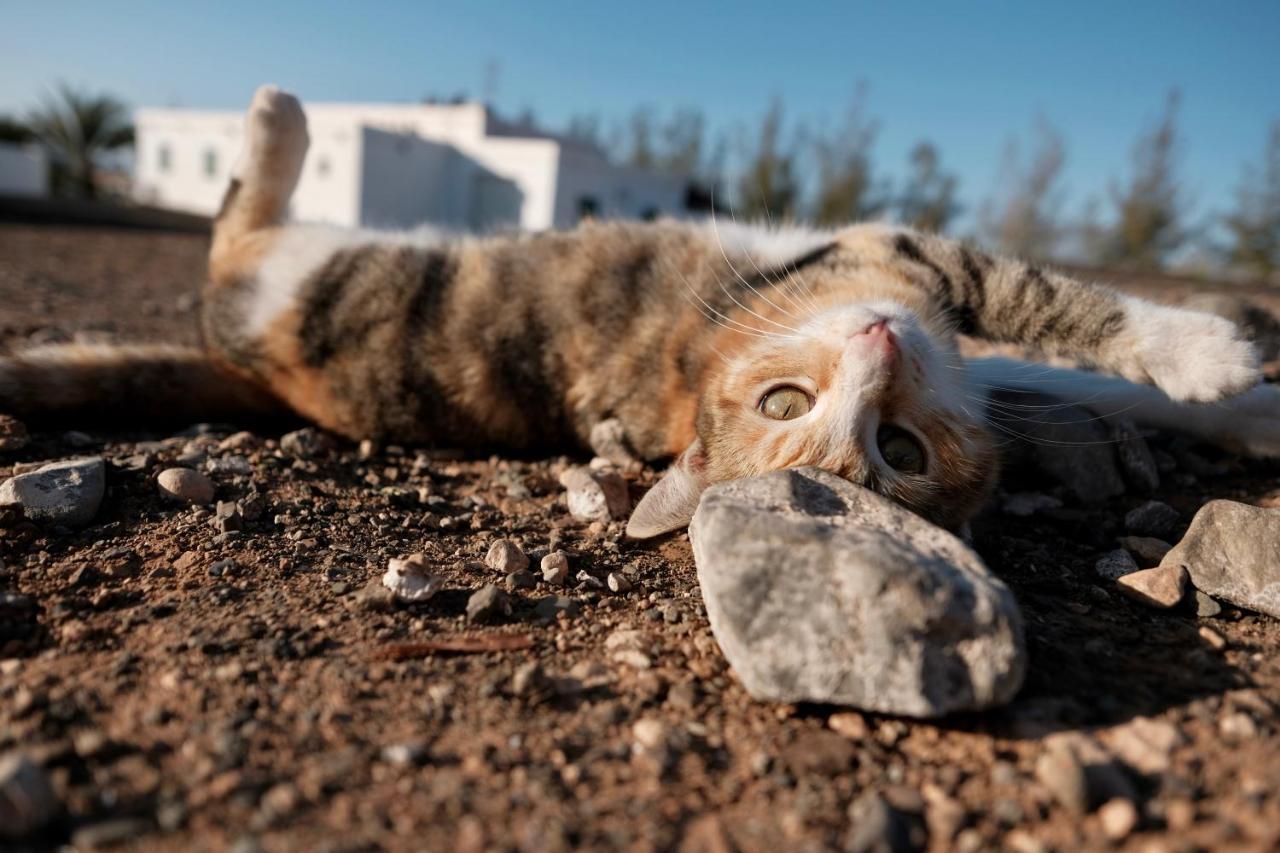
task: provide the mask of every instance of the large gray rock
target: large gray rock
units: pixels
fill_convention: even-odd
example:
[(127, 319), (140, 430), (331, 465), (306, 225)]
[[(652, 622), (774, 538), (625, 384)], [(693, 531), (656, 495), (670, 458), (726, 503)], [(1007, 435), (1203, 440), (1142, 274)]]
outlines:
[(1199, 509), (1183, 539), (1161, 560), (1161, 566), (1180, 566), (1186, 569), (1196, 589), (1239, 606), (1280, 618), (1280, 509), (1261, 508), (1226, 500), (1213, 500)]
[(849, 705), (872, 711), (928, 718), (1008, 702), (1022, 684), (1025, 668), (1022, 620), (1013, 595), (958, 538), (876, 494), (823, 471), (801, 468), (715, 485), (704, 494), (690, 528), (700, 584), (713, 631), (725, 655), (750, 693), (758, 699), (784, 702), (807, 701)]
[(97, 514), (105, 491), (105, 464), (100, 457), (92, 457), (45, 465), (33, 472), (12, 477), (0, 485), (0, 503), (17, 503), (22, 505), (28, 518), (41, 523), (75, 526), (86, 524)]

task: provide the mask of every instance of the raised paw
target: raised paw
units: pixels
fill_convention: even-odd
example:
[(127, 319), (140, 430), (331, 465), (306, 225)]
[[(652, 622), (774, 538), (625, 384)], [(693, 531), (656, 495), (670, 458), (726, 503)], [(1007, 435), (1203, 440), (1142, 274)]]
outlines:
[(299, 171), (309, 143), (306, 118), (301, 105), (296, 97), (272, 85), (264, 85), (255, 92), (245, 121), (245, 146), (241, 172), (241, 179), (280, 180)]
[(1155, 305), (1131, 299), (1126, 307), (1126, 329), (1116, 342), (1119, 372), (1132, 380), (1156, 385), (1174, 400), (1188, 402), (1213, 402), (1244, 392), (1258, 383), (1261, 377), (1256, 352), (1235, 324), (1216, 315)]

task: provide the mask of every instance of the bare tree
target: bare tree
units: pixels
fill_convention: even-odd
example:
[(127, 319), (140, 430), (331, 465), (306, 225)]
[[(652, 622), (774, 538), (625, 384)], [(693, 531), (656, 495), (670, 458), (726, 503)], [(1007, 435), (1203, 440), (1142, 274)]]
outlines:
[(1265, 277), (1274, 276), (1280, 269), (1280, 119), (1271, 125), (1264, 149), (1261, 166), (1246, 165), (1244, 176), (1236, 194), (1236, 210), (1224, 219), (1233, 241), (1227, 250), (1230, 263)]
[(1177, 127), (1178, 93), (1173, 90), (1167, 97), (1165, 109), (1155, 124), (1140, 136), (1132, 153), (1132, 173), (1126, 186), (1112, 188), (1112, 199), (1116, 215), (1115, 223), (1103, 248), (1103, 261), (1147, 268), (1161, 268), (1172, 252), (1182, 245), (1189, 233), (1184, 223), (1188, 203), (1177, 173), (1182, 141)]
[(693, 176), (701, 175), (705, 166), (705, 117), (700, 110), (693, 108), (682, 108), (677, 110), (662, 124), (658, 134), (659, 143), (656, 159), (658, 167), (662, 170), (674, 174)]
[(784, 111), (780, 99), (775, 99), (763, 117), (755, 145), (748, 153), (746, 167), (737, 182), (736, 215), (743, 220), (780, 220), (794, 217), (799, 203), (800, 187), (797, 172), (797, 145), (793, 137), (791, 141), (784, 140)]
[(898, 215), (902, 222), (916, 228), (939, 233), (945, 231), (950, 222), (961, 209), (955, 198), (957, 183), (956, 177), (943, 171), (940, 164), (940, 158), (936, 147), (928, 141), (921, 141), (914, 146), (909, 156), (911, 170), (904, 188), (897, 200)]
[(812, 216), (818, 224), (835, 225), (872, 218), (882, 213), (889, 203), (887, 186), (874, 180), (871, 162), (871, 151), (879, 126), (866, 117), (866, 85), (858, 84), (843, 123), (833, 135), (822, 134), (815, 140), (814, 147), (818, 183)]
[(654, 140), (656, 123), (653, 111), (650, 107), (637, 107), (626, 122), (627, 153), (626, 160), (627, 164), (640, 169), (655, 168), (657, 157)]
[(98, 193), (94, 174), (98, 160), (103, 153), (133, 144), (134, 136), (125, 105), (109, 95), (91, 95), (63, 84), (58, 87), (56, 95), (48, 99), (32, 113), (29, 123), (34, 135), (50, 149), (54, 163), (55, 185), (62, 184), (62, 188), (86, 197), (93, 197)]
[(984, 205), (980, 215), (980, 228), (985, 238), (1007, 252), (1026, 257), (1045, 258), (1054, 252), (1060, 237), (1059, 216), (1062, 200), (1060, 181), (1066, 158), (1065, 144), (1060, 133), (1043, 118), (1038, 118), (1033, 128), (1030, 152), (1025, 162), (1017, 142), (1011, 140), (1004, 152), (999, 183), (995, 196)]

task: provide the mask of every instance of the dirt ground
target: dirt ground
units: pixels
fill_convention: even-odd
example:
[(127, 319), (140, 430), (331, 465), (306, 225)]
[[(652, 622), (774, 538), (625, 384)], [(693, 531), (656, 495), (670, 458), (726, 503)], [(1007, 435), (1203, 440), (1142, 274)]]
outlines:
[[(556, 476), (568, 459), (470, 458), (444, 449), (321, 447), (311, 459), (281, 451), (278, 438), (290, 425), (243, 434), (235, 424), (136, 434), (103, 434), (90, 422), (35, 434), (29, 447), (0, 457), (0, 480), (39, 461), (96, 453), (108, 459), (108, 496), (91, 526), (70, 532), (13, 522), (0, 533), (0, 593), (13, 593), (0, 612), (0, 753), (20, 748), (47, 770), (66, 811), (30, 848), (66, 843), (162, 850), (590, 849), (787, 850), (876, 849), (925, 844), (932, 850), (1270, 850), (1280, 843), (1280, 623), (1226, 606), (1217, 617), (1151, 610), (1121, 596), (1092, 570), (1100, 553), (1116, 548), (1124, 512), (1146, 499), (1132, 494), (1090, 508), (1072, 504), (1027, 518), (1002, 514), (1000, 496), (975, 525), (975, 548), (1016, 593), (1026, 619), (1031, 665), (1026, 687), (1008, 708), (933, 723), (750, 700), (720, 656), (705, 617), (686, 536), (633, 544), (616, 525), (583, 525), (570, 518)], [(194, 307), (207, 243), (199, 236), (77, 228), (0, 225), (0, 350), (34, 341), (132, 339), (194, 340)], [(1184, 526), (1207, 499), (1277, 500), (1280, 465), (1241, 460), (1158, 435), (1150, 443), (1170, 461), (1156, 496), (1181, 512)], [(570, 551), (573, 577), (620, 573), (633, 587), (618, 595), (588, 579), (512, 592), (513, 612), (489, 627), (467, 625), (469, 593), (503, 577), (479, 562), (492, 538), (514, 538), (535, 561), (553, 547)], [(1125, 794), (1100, 809), (1094, 783), (1083, 809), (1051, 790), (1047, 744), (1082, 735), (1100, 743)], [(179, 508), (160, 499), (154, 476), (176, 463), (211, 465), (219, 499), (242, 501), (246, 517), (240, 531), (221, 532), (208, 509)], [(447, 585), (430, 603), (384, 609), (361, 592), (394, 557), (422, 551)], [(424, 646), (464, 637), (502, 650), (442, 653)], [(1058, 493), (1050, 483), (1021, 481), (1005, 488)], [(654, 475), (648, 469), (632, 479), (637, 496)], [(1159, 295), (1160, 280), (1134, 283)]]

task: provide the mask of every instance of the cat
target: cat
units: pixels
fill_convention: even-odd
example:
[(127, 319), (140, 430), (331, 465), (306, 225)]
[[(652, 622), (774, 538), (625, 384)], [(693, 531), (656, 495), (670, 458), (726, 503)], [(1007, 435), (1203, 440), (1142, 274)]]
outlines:
[[(985, 392), (993, 387), (1040, 390), (1157, 426), (1170, 426), (1259, 456), (1280, 456), (1280, 390), (1261, 384), (1255, 353), (1233, 324), (1217, 316), (1157, 305), (942, 238), (888, 225), (860, 224), (837, 230), (750, 227), (709, 222), (589, 222), (567, 232), (456, 238), (428, 231), (393, 234), (284, 223), (309, 143), (305, 115), (297, 98), (269, 85), (257, 91), (246, 118), (244, 151), (215, 222), (202, 313), (203, 350), (153, 346), (38, 348), (0, 361), (0, 412), (36, 417), (115, 408), (194, 416), (286, 408), (342, 436), (486, 448), (586, 444), (594, 424), (617, 418), (634, 452), (648, 460), (675, 460), (632, 513), (626, 532), (640, 539), (687, 526), (703, 490), (712, 483), (790, 467), (814, 465), (882, 493), (942, 526), (958, 530), (988, 496), (998, 471), (996, 438), (985, 420)], [(1112, 376), (990, 359), (965, 363), (956, 352), (960, 332), (1081, 360)]]

